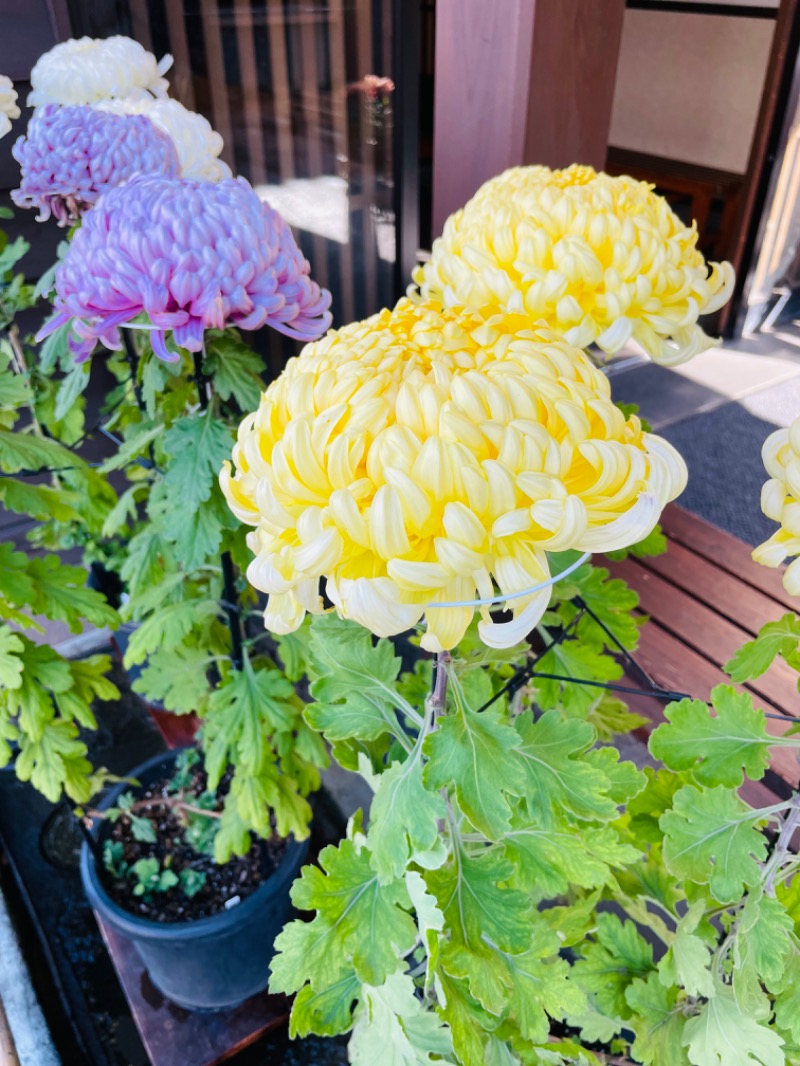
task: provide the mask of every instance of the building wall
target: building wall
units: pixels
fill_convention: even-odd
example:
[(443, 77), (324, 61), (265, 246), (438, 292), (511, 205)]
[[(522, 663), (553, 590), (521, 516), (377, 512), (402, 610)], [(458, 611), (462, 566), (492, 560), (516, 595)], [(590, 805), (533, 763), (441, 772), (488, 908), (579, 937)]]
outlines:
[(769, 19), (630, 9), (625, 14), (609, 140), (613, 146), (739, 173), (745, 172), (775, 23)]

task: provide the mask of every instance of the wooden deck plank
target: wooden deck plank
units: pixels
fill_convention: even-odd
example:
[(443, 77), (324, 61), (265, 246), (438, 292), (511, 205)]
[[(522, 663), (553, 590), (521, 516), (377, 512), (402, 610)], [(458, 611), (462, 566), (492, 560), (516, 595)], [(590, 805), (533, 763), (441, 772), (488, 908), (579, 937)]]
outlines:
[[(648, 615), (656, 618), (661, 626), (721, 669), (741, 645), (751, 638), (751, 633), (725, 618), (690, 593), (672, 584), (635, 560), (628, 560), (622, 564), (609, 563), (609, 569), (617, 576), (624, 577), (636, 590), (639, 596), (641, 609)], [(797, 686), (797, 675), (780, 659), (768, 672), (748, 685), (757, 695), (769, 701), (781, 711), (800, 714), (800, 697)]]
[[(731, 684), (722, 668), (739, 646), (754, 636), (763, 625), (798, 607), (782, 588), (780, 573), (757, 566), (750, 557), (751, 547), (675, 505), (665, 510), (662, 524), (668, 540), (668, 551), (661, 556), (615, 562), (598, 559), (615, 576), (623, 578), (640, 596), (640, 608), (651, 619), (642, 630), (635, 660), (663, 688), (707, 701), (716, 684)], [(780, 659), (766, 674), (743, 687), (769, 715), (786, 715), (785, 719), (767, 718), (767, 729), (772, 735), (781, 736), (791, 727), (793, 714), (800, 718), (800, 700), (795, 673)], [(762, 806), (780, 798), (787, 798), (800, 780), (800, 762), (793, 749), (772, 748), (770, 766), (761, 782), (745, 782), (739, 793), (752, 805)], [(638, 735), (643, 739), (664, 719), (664, 703), (644, 692), (625, 698), (631, 709), (649, 719)], [(631, 669), (626, 679), (637, 687), (642, 682)]]
[[(652, 619), (642, 630), (640, 644), (636, 654), (636, 660), (659, 685), (672, 690), (685, 692), (700, 700), (708, 700), (712, 689), (719, 683), (730, 684), (730, 680), (719, 668), (660, 626), (658, 622)], [(772, 768), (785, 780), (795, 786), (800, 780), (800, 765), (792, 749), (772, 748)], [(766, 720), (768, 732), (777, 736), (784, 735), (792, 723), (788, 717), (785, 723), (771, 719)], [(659, 708), (659, 721), (663, 719), (663, 708)], [(774, 713), (774, 706), (766, 706), (766, 710)], [(761, 704), (757, 694), (753, 692), (757, 704)], [(638, 706), (632, 701), (632, 709), (639, 710)], [(653, 713), (644, 712), (652, 719)]]
[[(641, 559), (642, 566), (699, 599), (720, 615), (737, 625), (753, 637), (766, 622), (779, 619), (785, 608), (764, 592), (740, 580), (679, 542), (670, 540), (667, 552), (663, 555)], [(619, 576), (624, 576), (625, 572), (622, 568)]]
[(118, 934), (95, 913), (98, 925), (128, 1000), (136, 1025), (153, 1066), (217, 1066), (253, 1043), (265, 1033), (285, 1023), (289, 1013), (290, 1002), (283, 996), (262, 992), (239, 1006), (227, 1010), (189, 1012), (171, 1003), (151, 984), (137, 951), (130, 941)]
[(789, 610), (797, 610), (800, 606), (797, 599), (788, 594), (782, 584), (782, 571), (765, 567), (753, 562), (750, 555), (752, 548), (737, 538), (676, 505), (666, 507), (662, 517), (662, 527), (670, 540), (677, 542), (713, 563), (739, 580), (759, 590)]

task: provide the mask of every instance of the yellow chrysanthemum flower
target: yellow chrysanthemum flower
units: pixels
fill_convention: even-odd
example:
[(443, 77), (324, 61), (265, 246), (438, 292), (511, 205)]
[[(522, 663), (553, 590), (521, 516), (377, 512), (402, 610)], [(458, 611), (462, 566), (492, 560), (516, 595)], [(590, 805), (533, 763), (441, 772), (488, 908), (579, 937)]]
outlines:
[(416, 269), (413, 276), (423, 300), (434, 299), (449, 307), (521, 313), (562, 333), (569, 342), (583, 349), (593, 342), (610, 355), (618, 351), (633, 337), (656, 363), (675, 366), (717, 343), (697, 325), (698, 316), (716, 311), (730, 298), (735, 280), (730, 263), (712, 263), (710, 272), (696, 245), (697, 229), (686, 227), (651, 185), (626, 177), (614, 177), (577, 164), (559, 172), (541, 166), (512, 168), (483, 185), (467, 206), (447, 219), (442, 237), (434, 241), (431, 260)]
[[(781, 529), (752, 551), (752, 559), (763, 565), (777, 569), (788, 557), (800, 555), (800, 417), (788, 428), (779, 429), (767, 438), (762, 449), (762, 459), (770, 478), (763, 486), (761, 496), (761, 509), (767, 517), (781, 524)], [(800, 596), (800, 559), (795, 559), (787, 568), (783, 576), (783, 584), (790, 595)]]
[[(485, 318), (401, 300), (395, 309), (348, 326), (306, 346), (264, 393), (259, 409), (242, 421), (233, 455), (235, 476), (227, 463), (220, 480), (232, 511), (255, 529), (247, 538), (255, 557), (248, 569), (249, 582), (270, 595), (264, 621), (270, 630), (286, 633), (300, 626), (306, 611), (320, 612), (319, 578), (327, 578), (326, 592), (342, 616), (354, 619), (381, 637), (402, 632), (427, 618), (423, 647), (435, 651), (452, 648), (462, 638), (475, 610), (462, 601), (518, 594), (549, 578), (547, 550), (607, 551), (637, 542), (652, 530), (664, 505), (685, 487), (684, 461), (664, 439), (643, 432), (637, 418), (626, 418), (610, 399), (608, 380), (585, 355), (548, 330), (532, 330), (523, 315)], [(513, 622), (495, 623), (482, 607), (481, 637), (491, 646), (512, 646), (530, 631), (547, 608), (549, 589), (511, 600)]]

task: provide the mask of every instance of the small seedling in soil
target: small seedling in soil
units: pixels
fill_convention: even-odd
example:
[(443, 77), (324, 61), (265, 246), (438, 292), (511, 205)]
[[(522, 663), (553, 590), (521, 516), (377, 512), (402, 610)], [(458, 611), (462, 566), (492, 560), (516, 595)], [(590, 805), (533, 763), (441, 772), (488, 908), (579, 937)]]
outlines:
[(180, 881), (181, 887), (186, 896), (191, 900), (203, 888), (206, 882), (206, 874), (201, 871), (185, 868), (180, 873)]
[(151, 893), (165, 893), (179, 884), (179, 877), (170, 869), (161, 869), (158, 860), (154, 858), (139, 859), (131, 868), (131, 873), (135, 879), (133, 890), (134, 896), (146, 896)]
[(221, 812), (230, 782), (230, 774), (223, 779), (215, 795), (209, 791), (201, 758), (197, 751), (189, 749), (179, 755), (173, 772), (137, 795), (126, 791), (108, 811), (89, 811), (90, 816), (108, 822), (111, 829), (103, 843), (103, 884), (114, 902), (133, 914), (158, 922), (190, 921), (221, 913), (248, 897), (280, 863), (287, 842), (278, 836), (256, 842), (247, 854), (220, 865), (214, 861), (214, 841), (220, 825)]
[(129, 821), (133, 838), (142, 842), (154, 843), (156, 839), (155, 829), (151, 821), (147, 818), (134, 814), (135, 800), (132, 793), (126, 792), (120, 796), (117, 807), (109, 808), (105, 813), (107, 820), (115, 822), (120, 818), (125, 818)]

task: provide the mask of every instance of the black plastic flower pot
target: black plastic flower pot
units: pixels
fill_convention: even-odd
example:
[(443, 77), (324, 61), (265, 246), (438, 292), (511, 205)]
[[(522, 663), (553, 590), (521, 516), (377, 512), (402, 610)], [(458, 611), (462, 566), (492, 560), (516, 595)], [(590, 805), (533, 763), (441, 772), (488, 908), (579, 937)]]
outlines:
[[(211, 917), (180, 923), (157, 923), (131, 914), (112, 900), (104, 888), (94, 857), (85, 842), (82, 849), (80, 869), (84, 889), (91, 905), (105, 924), (133, 942), (154, 986), (173, 1003), (188, 1010), (223, 1010), (238, 1005), (267, 987), (274, 940), (292, 911), (289, 890), (307, 854), (308, 841), (298, 842), (292, 838), (277, 869), (253, 893), (231, 909)], [(172, 751), (150, 760), (130, 772), (144, 789), (170, 773), (178, 752)], [(111, 790), (97, 807), (101, 810), (111, 806), (130, 786), (124, 783)], [(102, 841), (108, 824), (102, 822), (96, 837)]]

